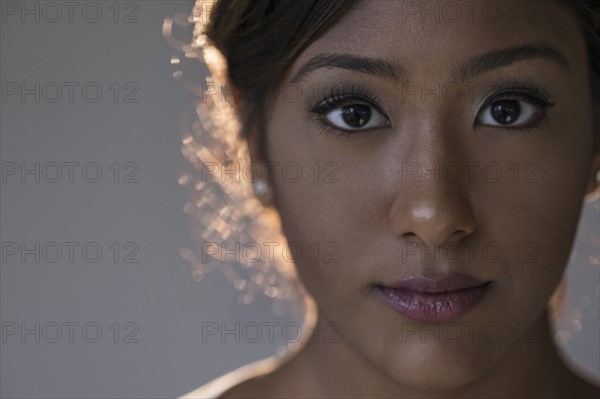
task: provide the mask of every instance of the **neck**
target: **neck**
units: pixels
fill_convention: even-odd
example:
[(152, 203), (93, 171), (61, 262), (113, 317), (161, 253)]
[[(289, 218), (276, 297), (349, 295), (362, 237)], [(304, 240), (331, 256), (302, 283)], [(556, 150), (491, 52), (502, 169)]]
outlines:
[[(574, 378), (559, 357), (551, 335), (551, 330), (546, 311), (535, 324), (536, 338), (533, 342), (519, 342), (496, 367), (483, 377), (462, 388), (448, 392), (427, 392), (404, 386), (393, 380), (346, 344), (339, 335), (334, 335), (326, 320), (320, 315), (318, 326), (306, 344), (295, 357), (283, 366), (279, 372), (280, 380), (287, 395), (291, 392), (304, 397), (381, 397), (425, 397), (432, 398), (479, 397), (555, 397), (565, 390), (556, 383), (566, 384)], [(328, 342), (327, 337), (333, 338), (333, 342)]]

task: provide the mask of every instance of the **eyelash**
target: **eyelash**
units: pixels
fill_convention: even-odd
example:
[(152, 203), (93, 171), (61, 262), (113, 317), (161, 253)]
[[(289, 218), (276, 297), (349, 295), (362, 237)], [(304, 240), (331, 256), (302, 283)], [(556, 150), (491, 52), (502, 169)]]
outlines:
[[(321, 134), (335, 134), (335, 138), (345, 137), (370, 130), (368, 129), (349, 131), (341, 130), (330, 126), (324, 119), (324, 115), (344, 105), (357, 104), (365, 104), (373, 107), (389, 120), (382, 108), (378, 93), (372, 94), (365, 87), (352, 85), (349, 89), (344, 86), (333, 88), (322, 99), (309, 106), (308, 111), (314, 115), (313, 120), (321, 131)], [(532, 125), (520, 127), (504, 127), (513, 131), (523, 133), (532, 132), (538, 129), (542, 123), (547, 121), (546, 111), (554, 105), (549, 94), (543, 89), (530, 83), (516, 81), (498, 85), (495, 92), (487, 97), (481, 106), (479, 112), (499, 100), (522, 100), (541, 108), (543, 115)]]
[[(369, 90), (362, 86), (358, 85), (352, 85), (349, 89), (345, 86), (331, 87), (328, 93), (320, 100), (309, 106), (309, 112), (314, 115), (313, 121), (317, 124), (317, 127), (321, 130), (321, 134), (335, 134), (337, 138), (349, 136), (359, 131), (345, 131), (334, 128), (327, 124), (323, 118), (325, 114), (344, 105), (357, 104), (363, 104), (373, 106), (376, 110), (389, 119), (383, 110), (380, 102), (378, 93), (372, 94)], [(362, 132), (369, 130), (365, 129)]]

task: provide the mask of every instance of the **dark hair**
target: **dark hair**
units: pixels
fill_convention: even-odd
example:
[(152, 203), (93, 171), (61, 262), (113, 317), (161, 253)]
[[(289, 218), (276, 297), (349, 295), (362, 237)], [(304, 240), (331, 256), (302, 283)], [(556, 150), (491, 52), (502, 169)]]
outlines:
[(229, 82), (247, 98), (251, 97), (252, 101), (242, 101), (238, 110), (243, 137), (255, 132), (259, 134), (260, 150), (265, 153), (265, 134), (260, 134), (265, 130), (268, 107), (268, 91), (277, 88), (287, 70), (303, 50), (351, 8), (353, 0), (218, 0), (213, 7), (205, 32), (207, 38), (223, 55), (227, 64), (227, 74)]
[(594, 102), (600, 102), (600, 0), (559, 0), (576, 17), (579, 22), (580, 30), (585, 40), (587, 47), (588, 58), (592, 88), (592, 94)]
[[(268, 107), (268, 88), (272, 89), (278, 86), (288, 69), (303, 50), (347, 12), (355, 2), (351, 0), (218, 0), (213, 7), (205, 32), (207, 38), (223, 55), (227, 63), (228, 80), (239, 92), (246, 93), (253, 92), (251, 101), (242, 102), (239, 113), (243, 137), (254, 131), (258, 131), (261, 149), (264, 153), (264, 134), (259, 133), (265, 130)], [(587, 45), (593, 101), (600, 103), (600, 0), (556, 0), (566, 7), (577, 19)]]

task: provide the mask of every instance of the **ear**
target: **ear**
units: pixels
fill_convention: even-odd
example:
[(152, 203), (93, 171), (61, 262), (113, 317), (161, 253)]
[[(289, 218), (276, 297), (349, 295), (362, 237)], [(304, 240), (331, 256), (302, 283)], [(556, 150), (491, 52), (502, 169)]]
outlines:
[[(265, 132), (260, 131), (260, 127), (255, 124), (252, 126), (244, 126), (243, 136), (246, 141), (250, 159), (250, 164), (246, 170), (250, 171), (250, 177), (256, 197), (261, 202), (263, 206), (273, 206), (273, 181), (274, 177), (271, 169), (268, 165), (262, 142), (264, 139)], [(241, 116), (249, 112), (243, 108), (251, 105), (245, 102), (243, 97), (237, 87), (231, 83), (228, 77), (225, 80), (228, 92), (233, 93), (233, 101), (229, 102), (235, 109), (237, 115), (241, 123), (245, 123)]]
[(262, 141), (266, 132), (260, 130), (260, 127), (256, 124), (248, 128), (245, 133), (245, 137), (247, 141), (248, 150), (251, 164), (249, 169), (252, 175), (251, 179), (257, 199), (261, 202), (263, 206), (273, 206), (273, 189), (274, 179), (273, 168), (269, 165)]
[(594, 103), (593, 107), (594, 115), (594, 153), (590, 167), (590, 174), (588, 178), (586, 189), (586, 202), (592, 202), (600, 198), (600, 103)]

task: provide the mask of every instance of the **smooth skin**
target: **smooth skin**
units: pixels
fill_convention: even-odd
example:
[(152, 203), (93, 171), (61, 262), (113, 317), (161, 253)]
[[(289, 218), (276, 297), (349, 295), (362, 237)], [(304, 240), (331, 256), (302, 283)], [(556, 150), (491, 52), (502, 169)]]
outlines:
[[(292, 360), (266, 376), (246, 381), (226, 393), (228, 397), (600, 397), (600, 390), (574, 374), (559, 357), (551, 335), (547, 305), (562, 276), (570, 254), (583, 202), (597, 187), (596, 175), (600, 169), (600, 152), (594, 149), (594, 114), (600, 111), (592, 102), (585, 44), (574, 17), (554, 1), (533, 3), (534, 11), (515, 19), (514, 1), (493, 1), (502, 8), (502, 17), (494, 23), (480, 12), (489, 1), (477, 1), (471, 18), (464, 7), (460, 19), (407, 14), (407, 1), (362, 1), (305, 50), (286, 74), (282, 87), (287, 87), (304, 64), (319, 54), (345, 54), (384, 60), (396, 66), (395, 79), (337, 67), (315, 69), (297, 82), (302, 94), (296, 101), (294, 90), (278, 91), (268, 116), (266, 159), (259, 157), (255, 137), (249, 143), (254, 162), (298, 163), (304, 171), (300, 180), (275, 172), (271, 187), (287, 240), (299, 245), (305, 255), (295, 260), (302, 281), (319, 306), (319, 324), (334, 323), (337, 342), (310, 341)], [(481, 303), (450, 321), (421, 324), (402, 316), (383, 301), (373, 286), (417, 274), (439, 277), (457, 271), (494, 284)], [(343, 83), (362, 87), (378, 97), (381, 112), (370, 106), (369, 128), (338, 137), (336, 129), (323, 132), (309, 108), (329, 93), (321, 88)], [(495, 123), (483, 105), (495, 91), (488, 88), (516, 80), (541, 89), (553, 105), (544, 111), (530, 101), (508, 93), (503, 99), (518, 100), (523, 114), (529, 112), (525, 130)], [(523, 52), (475, 67), (473, 61), (486, 54), (527, 45), (546, 50)], [(313, 244), (335, 243), (334, 263), (325, 262), (327, 250), (314, 257)], [(433, 164), (443, 169), (451, 164), (464, 166), (460, 179), (449, 168), (437, 178), (430, 171)], [(491, 245), (502, 250), (500, 257), (483, 251)], [(460, 88), (460, 96), (448, 91), (452, 81)], [(352, 104), (373, 105), (367, 100), (353, 100), (341, 106)], [(447, 249), (464, 249), (458, 260)], [(425, 175), (407, 173), (417, 164)], [(470, 71), (472, 75), (467, 83), (456, 79)], [(330, 112), (330, 127), (341, 120)], [(438, 93), (423, 96), (423, 88)], [(322, 173), (315, 179), (315, 163)], [(438, 259), (426, 251), (438, 251)], [(467, 165), (474, 165), (470, 176)]]

